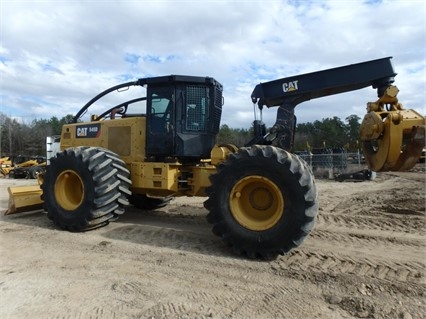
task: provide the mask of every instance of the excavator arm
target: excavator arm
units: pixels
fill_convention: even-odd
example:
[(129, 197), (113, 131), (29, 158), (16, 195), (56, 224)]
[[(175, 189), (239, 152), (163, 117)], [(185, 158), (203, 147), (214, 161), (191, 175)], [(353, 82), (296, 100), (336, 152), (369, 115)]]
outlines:
[(370, 168), (375, 171), (407, 170), (413, 167), (419, 157), (424, 146), (425, 117), (412, 110), (405, 110), (396, 98), (399, 89), (392, 85), (396, 75), (391, 62), (391, 57), (388, 57), (364, 62), (280, 79), (258, 84), (254, 89), (251, 98), (262, 112), (263, 106), (271, 107), (278, 106), (276, 122), (269, 133), (265, 135), (264, 124), (260, 121), (255, 121), (255, 138), (247, 144), (268, 144), (266, 137), (272, 133), (276, 135), (277, 142), (280, 147), (288, 151), (292, 150), (296, 124), (294, 109), (298, 104), (313, 99), (356, 90), (371, 86), (376, 89), (379, 100), (368, 104), (367, 113), (361, 125), (361, 130), (360, 134), (363, 145), (364, 155)]

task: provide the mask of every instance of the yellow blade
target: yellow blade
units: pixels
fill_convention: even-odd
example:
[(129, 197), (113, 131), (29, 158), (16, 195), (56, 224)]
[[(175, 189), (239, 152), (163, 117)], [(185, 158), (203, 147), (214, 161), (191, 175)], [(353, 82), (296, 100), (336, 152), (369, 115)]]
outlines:
[(9, 205), (8, 209), (3, 213), (6, 215), (24, 212), (35, 210), (43, 209), (43, 202), (41, 199), (42, 190), (41, 190), (39, 185), (35, 185), (32, 186), (8, 187), (9, 197)]

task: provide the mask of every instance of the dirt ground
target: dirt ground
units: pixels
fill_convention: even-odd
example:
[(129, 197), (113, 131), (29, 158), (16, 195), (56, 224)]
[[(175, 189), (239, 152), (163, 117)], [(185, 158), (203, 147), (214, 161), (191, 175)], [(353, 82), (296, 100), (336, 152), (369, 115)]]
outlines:
[[(340, 183), (329, 180), (317, 180), (320, 203), (319, 217), (314, 231), (298, 249), (273, 261), (253, 261), (236, 256), (214, 235), (205, 219), (206, 211), (200, 198), (180, 198), (158, 211), (141, 211), (131, 208), (117, 221), (103, 228), (84, 233), (71, 233), (56, 229), (43, 212), (38, 212), (0, 217), (0, 318), (243, 318), (426, 318), (425, 243), (425, 170), (423, 165), (408, 173), (379, 173), (374, 181)], [(35, 183), (27, 180), (0, 179), (0, 211), (7, 208), (7, 186)]]

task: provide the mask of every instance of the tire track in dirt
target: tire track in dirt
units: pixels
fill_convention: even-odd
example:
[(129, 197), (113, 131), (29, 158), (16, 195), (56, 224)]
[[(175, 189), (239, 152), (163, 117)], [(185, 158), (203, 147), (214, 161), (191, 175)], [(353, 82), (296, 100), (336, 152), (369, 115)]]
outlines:
[[(289, 318), (296, 312), (301, 314), (305, 313), (307, 305), (315, 309), (315, 304), (306, 303), (296, 297), (300, 287), (291, 285), (285, 278), (276, 278), (275, 274), (271, 273), (268, 263), (262, 262), (251, 262), (243, 259), (239, 260), (224, 258), (220, 258), (216, 261), (202, 262), (200, 254), (188, 254), (187, 258), (193, 262), (183, 268), (181, 264), (173, 264), (175, 251), (162, 263), (153, 266), (158, 271), (177, 278), (184, 278), (191, 274), (196, 274), (192, 280), (198, 283), (189, 289), (187, 281), (184, 285), (178, 280), (173, 288), (174, 294), (173, 300), (164, 299), (165, 292), (159, 288), (150, 289), (146, 286), (149, 284), (136, 281), (116, 282), (110, 287), (116, 295), (127, 302), (120, 306), (119, 312), (129, 314), (134, 313), (135, 317), (152, 318), (210, 318), (214, 313), (216, 318), (252, 318), (259, 317), (268, 318), (272, 317)], [(158, 300), (152, 305), (145, 305), (142, 309), (143, 299)], [(199, 276), (213, 279), (207, 282), (202, 280)], [(322, 309), (318, 308), (316, 312), (320, 313)], [(219, 281), (213, 278), (222, 278)], [(222, 270), (226, 268), (226, 273)], [(281, 300), (286, 300), (285, 304)]]
[(421, 250), (423, 250), (425, 243), (424, 239), (420, 236), (403, 234), (395, 234), (395, 232), (383, 232), (379, 233), (367, 230), (345, 229), (338, 229), (330, 227), (318, 227), (310, 234), (310, 238), (321, 241), (332, 241), (347, 246), (348, 244), (359, 247), (372, 246), (382, 246), (391, 250), (401, 248), (415, 248)]
[(355, 216), (339, 215), (324, 213), (318, 214), (318, 225), (328, 225), (333, 224), (339, 226), (346, 226), (347, 228), (360, 229), (360, 228), (367, 229), (390, 231), (394, 232), (423, 234), (423, 229), (425, 222), (423, 217), (401, 218), (395, 218), (387, 219), (382, 217), (366, 216)]
[[(209, 287), (202, 289), (194, 289), (186, 294), (185, 299), (199, 305), (208, 304), (213, 309), (215, 313), (221, 317), (234, 318), (288, 318), (293, 317), (296, 312), (302, 317), (307, 308), (316, 308), (311, 302), (295, 297), (301, 288), (298, 283), (294, 285), (290, 283), (291, 279), (277, 277), (271, 272), (268, 264), (263, 262), (247, 269), (242, 277), (240, 271), (232, 271), (226, 274), (228, 284), (222, 286), (218, 286), (214, 283)], [(228, 267), (244, 269), (244, 262), (238, 266), (236, 264)], [(236, 286), (243, 287), (239, 284), (243, 284), (244, 288), (232, 289)], [(321, 308), (316, 311), (321, 312)]]
[[(151, 301), (153, 295), (158, 300), (156, 304), (144, 309), (139, 309), (139, 315), (143, 317), (168, 318), (179, 317), (210, 317), (212, 313), (217, 317), (229, 317), (248, 318), (261, 317), (265, 318), (274, 317), (288, 318), (293, 316), (295, 312), (302, 314), (308, 314), (307, 309), (315, 309), (318, 314), (324, 310), (312, 301), (301, 300), (296, 297), (302, 288), (299, 283), (291, 279), (276, 276), (271, 270), (268, 262), (252, 261), (241, 258), (230, 258), (222, 256), (206, 261), (200, 253), (185, 253), (171, 250), (164, 250), (162, 262), (156, 263), (156, 259), (160, 258), (159, 254), (140, 257), (150, 262), (157, 273), (166, 274), (175, 278), (184, 278), (196, 284), (176, 282), (173, 289), (175, 292), (173, 301), (166, 302), (163, 298), (162, 291), (151, 291)], [(122, 313), (128, 313), (140, 303), (139, 297), (145, 298), (143, 290), (148, 285), (137, 282), (117, 282), (111, 287), (118, 296), (128, 301), (128, 305), (122, 307)], [(176, 255), (182, 255), (191, 262), (185, 265), (175, 263)], [(150, 273), (151, 269), (145, 269), (145, 273)], [(212, 278), (206, 282), (203, 278)]]
[(203, 230), (197, 229), (191, 229), (187, 224), (185, 228), (170, 227), (171, 225), (164, 224), (161, 226), (139, 225), (128, 225), (116, 227), (108, 231), (103, 234), (106, 238), (125, 241), (146, 245), (158, 247), (164, 247), (179, 250), (197, 252), (201, 252), (205, 254), (222, 255), (231, 255), (232, 252), (225, 247), (220, 238), (213, 235), (210, 229)]
[[(87, 309), (83, 311), (79, 311), (71, 310), (73, 311), (66, 313), (68, 314), (63, 314), (55, 316), (49, 316), (45, 318), (49, 319), (96, 319), (103, 318), (118, 319), (121, 317), (115, 313), (117, 312), (106, 310), (101, 307), (95, 307), (92, 309)], [(36, 314), (32, 314), (36, 316), (37, 318)]]
[(387, 262), (382, 260), (366, 258), (355, 255), (351, 257), (329, 252), (319, 252), (302, 249), (291, 253), (287, 258), (278, 260), (273, 263), (273, 269), (277, 271), (290, 269), (294, 271), (326, 273), (331, 275), (342, 274), (349, 274), (364, 277), (369, 277), (392, 281), (415, 283), (421, 281), (425, 272), (425, 267), (424, 263), (418, 262)]
[[(129, 207), (125, 214), (118, 219), (118, 223), (136, 225), (146, 225), (163, 227), (188, 229), (189, 228), (193, 230), (203, 231), (211, 229), (211, 225), (207, 221), (206, 217), (208, 212), (204, 209), (192, 208), (190, 214), (178, 213), (173, 209), (169, 212), (160, 210), (154, 211), (149, 211), (137, 210)], [(187, 207), (185, 211), (189, 211)]]
[(265, 309), (268, 309), (267, 313), (276, 317), (285, 317), (288, 313), (286, 307), (280, 308), (274, 306), (283, 296), (289, 293), (289, 290), (283, 293), (281, 289), (276, 288), (271, 291), (271, 287), (258, 287), (262, 293), (260, 294), (254, 292), (252, 287), (248, 287), (243, 293), (242, 291), (237, 294), (224, 291), (212, 290), (214, 291), (207, 290), (201, 291), (199, 290), (193, 291), (187, 295), (186, 299), (198, 304), (207, 304), (214, 305), (214, 308), (223, 309), (220, 315), (230, 317), (236, 316), (241, 317), (255, 317), (260, 308), (263, 309), (262, 314), (265, 315)]
[[(187, 299), (198, 304), (211, 304), (217, 314), (217, 309), (223, 309), (218, 315), (231, 318), (235, 317), (254, 318), (259, 317), (272, 318), (286, 318), (290, 317), (296, 313), (303, 313), (303, 309), (308, 305), (302, 301), (292, 297), (297, 293), (297, 289), (289, 287), (285, 287), (281, 284), (275, 284), (265, 281), (263, 286), (247, 284), (245, 291), (239, 291), (238, 294), (230, 293), (225, 290), (206, 290), (202, 291), (198, 290), (193, 291), (187, 295)], [(285, 304), (282, 300), (286, 300)]]
[(193, 310), (191, 306), (185, 304), (174, 302), (167, 302), (165, 303), (159, 302), (147, 310), (142, 313), (149, 318), (177, 318), (183, 314), (189, 314), (194, 311), (199, 314), (199, 309), (195, 309)]

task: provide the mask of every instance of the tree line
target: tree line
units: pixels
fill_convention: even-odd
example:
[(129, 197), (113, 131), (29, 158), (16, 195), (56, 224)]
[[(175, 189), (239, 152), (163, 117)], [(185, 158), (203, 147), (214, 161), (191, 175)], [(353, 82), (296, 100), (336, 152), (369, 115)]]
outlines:
[[(47, 136), (60, 135), (62, 126), (67, 123), (69, 123), (73, 116), (68, 115), (59, 119), (54, 116), (49, 119), (35, 119), (28, 123), (21, 123), (15, 119), (11, 118), (0, 112), (0, 156), (22, 155), (31, 156), (45, 156), (46, 150), (45, 141)], [(351, 115), (343, 121), (339, 117), (327, 118), (311, 122), (297, 124), (294, 142), (294, 151), (301, 151), (311, 148), (344, 148), (350, 151), (355, 151), (358, 149), (359, 141), (360, 118), (355, 115)], [(217, 144), (233, 144), (239, 147), (250, 141), (253, 135), (253, 128), (246, 129), (242, 128), (231, 128), (226, 124), (222, 124), (217, 137)]]
[(16, 119), (7, 116), (0, 112), (0, 157), (7, 156), (15, 156), (19, 155), (28, 156), (46, 156), (46, 136), (60, 135), (62, 126), (70, 121), (73, 117), (72, 115), (68, 115), (59, 119), (54, 116), (49, 119), (34, 119), (29, 124), (21, 123)]
[[(359, 134), (361, 118), (356, 115), (351, 115), (346, 118), (344, 123), (339, 117), (327, 118), (321, 120), (317, 120), (313, 122), (302, 123), (296, 124), (296, 133), (294, 139), (294, 151), (301, 151), (314, 148), (343, 148), (349, 151), (357, 151), (360, 146)], [(234, 129), (225, 124), (221, 126), (217, 139), (217, 144), (225, 144), (227, 143), (242, 146), (252, 138), (253, 134), (253, 128), (247, 129)]]

